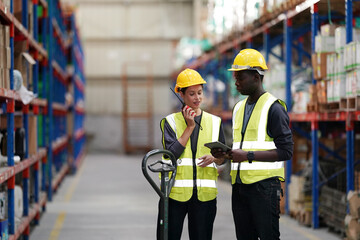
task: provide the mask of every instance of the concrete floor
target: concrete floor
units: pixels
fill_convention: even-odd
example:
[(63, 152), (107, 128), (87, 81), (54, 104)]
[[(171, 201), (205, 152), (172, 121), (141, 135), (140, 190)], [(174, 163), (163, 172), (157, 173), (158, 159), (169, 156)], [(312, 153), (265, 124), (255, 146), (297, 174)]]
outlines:
[[(101, 239), (112, 240), (124, 239), (129, 240), (155, 239), (158, 197), (144, 177), (141, 170), (141, 164), (143, 155), (135, 156), (96, 154), (91, 154), (86, 157), (82, 166), (76, 175), (66, 177), (52, 201), (47, 203), (46, 212), (42, 215), (39, 226), (35, 227), (31, 234), (29, 239), (42, 240), (97, 240)], [(219, 240), (235, 239), (235, 235), (230, 203), (231, 187), (228, 182), (219, 181), (218, 209), (214, 227), (213, 240)], [(286, 216), (281, 216), (280, 223), (281, 239), (299, 240), (304, 239), (318, 240), (323, 239), (330, 240), (341, 239), (340, 237), (329, 232), (325, 229), (314, 230), (300, 225), (292, 219)], [(182, 239), (188, 240), (187, 230), (185, 225)]]

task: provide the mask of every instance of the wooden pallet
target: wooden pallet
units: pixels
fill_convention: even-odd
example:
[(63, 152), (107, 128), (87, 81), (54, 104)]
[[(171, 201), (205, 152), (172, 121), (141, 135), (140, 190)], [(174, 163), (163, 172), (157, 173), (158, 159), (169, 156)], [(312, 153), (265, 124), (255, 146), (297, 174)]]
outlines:
[(308, 103), (307, 106), (307, 112), (318, 112), (319, 110), (319, 104), (317, 103)]
[(349, 97), (345, 100), (347, 100), (347, 110), (350, 111), (355, 111), (360, 110), (360, 96), (356, 96), (358, 97)]
[(335, 112), (340, 110), (340, 101), (337, 101), (335, 102), (326, 103), (325, 105), (325, 112)]

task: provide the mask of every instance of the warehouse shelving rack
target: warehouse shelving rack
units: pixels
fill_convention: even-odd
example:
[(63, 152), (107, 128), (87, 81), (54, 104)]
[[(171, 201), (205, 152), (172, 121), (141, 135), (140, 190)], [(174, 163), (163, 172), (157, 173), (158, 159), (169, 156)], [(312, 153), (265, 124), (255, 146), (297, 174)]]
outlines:
[[(238, 33), (231, 36), (219, 43), (210, 51), (187, 63), (184, 67), (196, 69), (204, 76), (210, 73), (215, 74), (221, 74), (218, 69), (227, 69), (235, 56), (241, 48), (250, 47), (265, 51), (265, 60), (269, 61), (269, 55), (276, 57), (285, 63), (286, 69), (285, 73), (286, 85), (286, 104), (291, 108), (292, 104), (291, 85), (291, 80), (293, 72), (291, 64), (294, 58), (292, 50), (296, 50), (299, 65), (305, 61), (309, 66), (311, 62), (311, 53), (305, 51), (303, 46), (304, 42), (303, 37), (310, 33), (311, 35), (312, 51), (314, 51), (315, 37), (321, 24), (328, 21), (328, 1), (322, 0), (304, 0), (300, 1), (288, 1), (288, 8), (277, 11), (271, 18), (267, 17), (266, 21), (256, 21), (249, 25), (244, 27), (243, 33)], [(292, 126), (297, 122), (301, 122), (310, 123), (311, 129), (311, 134), (303, 133), (311, 142), (313, 163), (312, 180), (312, 228), (319, 228), (319, 189), (325, 182), (319, 183), (319, 174), (317, 170), (319, 165), (319, 147), (325, 149), (325, 151), (330, 152), (323, 144), (319, 143), (318, 135), (319, 125), (320, 122), (341, 122), (345, 123), (347, 156), (346, 157), (346, 168), (339, 171), (330, 176), (328, 180), (333, 178), (346, 170), (347, 180), (346, 192), (354, 189), (354, 124), (360, 121), (360, 111), (336, 111), (338, 112), (326, 113), (312, 112), (304, 114), (289, 113), (292, 127), (294, 131), (299, 130)], [(346, 23), (346, 43), (352, 42), (353, 5), (351, 0), (343, 2), (331, 0), (332, 19), (344, 18)], [(292, 169), (292, 161), (286, 161), (286, 184), (285, 213), (289, 215), (288, 190)], [(225, 121), (231, 121), (231, 113), (225, 104), (223, 112), (217, 112)], [(281, 44), (281, 55), (274, 54), (272, 48)], [(228, 92), (225, 90), (223, 98), (226, 99)], [(314, 78), (311, 83), (315, 84)]]
[(79, 167), (84, 159), (85, 149), (85, 139), (86, 141), (84, 125), (85, 111), (84, 107), (85, 95), (85, 86), (86, 82), (84, 68), (84, 52), (81, 43), (80, 39), (79, 30), (76, 26), (74, 13), (71, 11), (66, 14), (67, 26), (69, 38), (69, 56), (70, 61), (68, 67), (68, 71), (71, 75), (70, 80), (72, 87), (72, 94), (74, 98), (73, 104), (70, 108), (70, 113), (69, 111), (68, 116), (73, 124), (70, 124), (69, 128), (70, 146), (73, 147), (69, 150), (73, 160), (71, 168), (76, 171)]
[[(2, 114), (6, 114), (7, 130), (7, 167), (0, 168), (0, 186), (7, 186), (7, 215), (9, 239), (17, 239), (21, 236), (25, 239), (29, 239), (31, 223), (37, 224), (40, 219), (40, 213), (46, 209), (46, 202), (52, 200), (52, 196), (71, 167), (69, 160), (68, 146), (74, 138), (82, 140), (85, 133), (83, 126), (83, 120), (78, 123), (80, 131), (70, 137), (67, 132), (67, 115), (70, 107), (66, 104), (65, 96), (70, 85), (75, 83), (68, 80), (73, 78), (72, 73), (67, 72), (68, 40), (64, 14), (59, 0), (23, 0), (15, 2), (22, 5), (22, 21), (18, 20), (13, 13), (15, 0), (10, 0), (8, 6), (0, 0), (0, 22), (10, 27), (10, 39), (11, 59), (9, 89), (0, 88), (0, 100), (2, 107)], [(26, 41), (26, 51), (34, 58), (35, 63), (32, 67), (33, 85), (24, 87), (32, 87), (32, 91), (39, 96), (26, 105), (22, 103), (19, 93), (14, 90), (14, 41)], [(15, 165), (14, 158), (14, 141), (14, 115), (21, 115), (25, 133), (25, 158)], [(23, 217), (19, 223), (15, 223), (15, 196), (14, 192), (16, 175), (22, 173), (23, 201)], [(38, 130), (35, 134), (39, 140), (36, 152), (29, 154), (29, 117), (38, 117)], [(27, 20), (28, 4), (32, 4), (33, 20), (31, 32)], [(84, 116), (84, 108), (79, 107), (75, 110)], [(83, 94), (85, 79), (82, 73), (81, 83)], [(81, 48), (81, 42), (77, 39), (77, 47)], [(84, 58), (83, 54), (79, 56), (80, 61)], [(70, 29), (74, 29), (76, 25), (72, 25)], [(85, 151), (81, 148), (83, 157)]]

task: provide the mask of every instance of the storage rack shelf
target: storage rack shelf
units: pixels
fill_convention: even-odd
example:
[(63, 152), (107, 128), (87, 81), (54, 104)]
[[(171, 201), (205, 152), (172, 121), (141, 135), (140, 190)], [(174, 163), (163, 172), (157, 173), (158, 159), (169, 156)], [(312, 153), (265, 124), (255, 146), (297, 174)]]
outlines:
[[(9, 72), (8, 87), (0, 87), (0, 103), (2, 107), (2, 114), (6, 114), (7, 144), (7, 149), (14, 149), (16, 143), (14, 130), (15, 122), (15, 116), (20, 118), (25, 131), (24, 138), (24, 156), (18, 164), (14, 162), (15, 151), (7, 151), (7, 167), (0, 167), (0, 188), (7, 188), (7, 212), (5, 217), (8, 222), (7, 233), (10, 239), (29, 239), (30, 225), (39, 223), (41, 211), (45, 211), (46, 202), (52, 200), (52, 194), (57, 190), (63, 178), (83, 161), (85, 154), (84, 144), (85, 140), (85, 131), (83, 127), (83, 119), (77, 122), (77, 129), (72, 133), (67, 132), (67, 124), (74, 125), (74, 123), (68, 121), (67, 116), (73, 112), (78, 115), (85, 116), (85, 110), (83, 106), (72, 107), (65, 100), (65, 95), (73, 85), (80, 89), (84, 100), (85, 77), (83, 73), (72, 76), (76, 73), (67, 71), (74, 63), (68, 61), (73, 44), (69, 42), (68, 32), (77, 31), (74, 20), (75, 16), (70, 10), (65, 17), (60, 1), (56, 0), (9, 0), (0, 2), (0, 23), (9, 28), (9, 45), (4, 47), (10, 48), (10, 61), (7, 71)], [(21, 52), (28, 53), (34, 60), (31, 71), (29, 76), (23, 76), (25, 81), (23, 85), (39, 96), (28, 104), (24, 104), (18, 92), (14, 90), (15, 43), (22, 44)], [(24, 211), (20, 220), (15, 221), (15, 197), (14, 190), (18, 177), (21, 177), (23, 204)], [(71, 163), (73, 153), (67, 149), (75, 142), (79, 142), (78, 148), (79, 152), (76, 161)], [(19, 19), (14, 12), (14, 5), (23, 17), (31, 14), (31, 19), (24, 17)], [(77, 62), (82, 64), (83, 54), (77, 53)], [(71, 15), (73, 25), (67, 25), (65, 19)], [(81, 49), (81, 42), (78, 35), (75, 48)], [(29, 134), (36, 139), (35, 150), (29, 146), (34, 143)], [(30, 128), (30, 124), (36, 123), (37, 128)], [(22, 5), (24, 9), (18, 9)], [(26, 81), (32, 78), (32, 82)]]
[[(231, 64), (233, 59), (240, 49), (250, 47), (265, 52), (265, 58), (268, 63), (270, 54), (285, 63), (285, 77), (286, 104), (291, 108), (292, 104), (291, 83), (291, 79), (293, 74), (292, 63), (294, 60), (293, 51), (297, 53), (298, 66), (304, 63), (311, 65), (311, 55), (315, 49), (315, 37), (318, 33), (319, 28), (321, 24), (329, 21), (330, 11), (333, 19), (338, 19), (345, 20), (346, 28), (346, 43), (352, 42), (353, 12), (359, 12), (359, 5), (353, 5), (353, 1), (317, 0), (302, 0), (300, 1), (286, 1), (287, 5), (265, 20), (261, 18), (244, 27), (243, 32), (238, 32), (234, 33), (215, 45), (212, 49), (184, 65), (183, 69), (187, 67), (197, 69), (204, 78), (209, 74), (219, 77), (225, 84), (227, 89), (228, 82), (223, 80), (229, 78), (218, 69), (228, 69)], [(298, 114), (294, 113), (290, 113), (290, 119), (292, 123), (301, 122), (310, 123), (311, 127), (311, 134), (305, 134), (311, 140), (313, 165), (312, 180), (312, 225), (315, 229), (319, 227), (319, 189), (322, 183), (319, 183), (319, 174), (317, 170), (319, 165), (319, 157), (318, 153), (319, 147), (324, 148), (319, 142), (318, 135), (319, 123), (334, 122), (345, 122), (347, 156), (346, 157), (346, 169), (341, 172), (346, 172), (347, 178), (347, 184), (346, 191), (354, 190), (354, 123), (360, 121), (360, 112), (356, 111), (347, 110), (323, 113), (315, 112), (304, 113)], [(219, 115), (226, 121), (230, 121), (232, 115), (227, 102), (228, 95), (229, 90), (224, 91), (222, 111), (215, 107), (214, 113)], [(286, 185), (285, 212), (289, 214), (288, 190), (292, 169), (292, 161), (286, 161)], [(311, 52), (304, 51), (304, 37), (310, 35), (311, 43)], [(281, 45), (281, 55), (277, 54), (272, 51), (273, 47)], [(312, 85), (317, 82), (313, 78)], [(219, 97), (215, 93), (215, 98)], [(219, 101), (213, 99), (215, 103)], [(332, 177), (340, 173), (335, 173)], [(327, 8), (331, 5), (331, 9)], [(298, 130), (294, 127), (294, 131)]]

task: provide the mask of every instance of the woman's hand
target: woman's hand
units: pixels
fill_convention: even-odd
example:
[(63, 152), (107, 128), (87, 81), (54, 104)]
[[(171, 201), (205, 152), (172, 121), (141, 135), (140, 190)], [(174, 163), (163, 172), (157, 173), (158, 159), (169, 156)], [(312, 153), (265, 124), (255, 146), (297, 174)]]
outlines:
[(195, 111), (193, 109), (186, 105), (183, 109), (182, 112), (188, 127), (190, 127), (194, 128), (195, 126), (195, 122), (194, 118), (196, 115)]
[(213, 156), (209, 155), (205, 155), (199, 158), (199, 160), (201, 160), (198, 165), (199, 166), (201, 167), (205, 167), (214, 162), (215, 162), (215, 158)]

